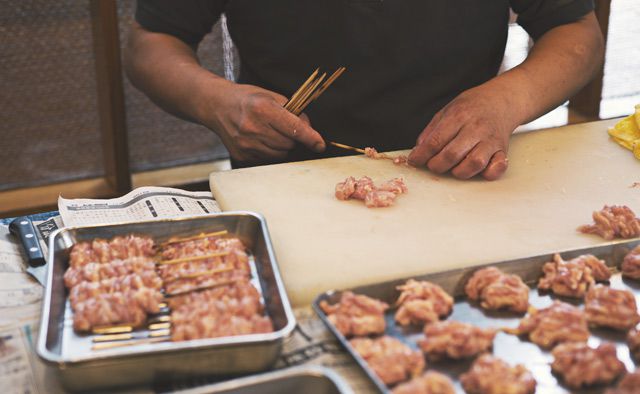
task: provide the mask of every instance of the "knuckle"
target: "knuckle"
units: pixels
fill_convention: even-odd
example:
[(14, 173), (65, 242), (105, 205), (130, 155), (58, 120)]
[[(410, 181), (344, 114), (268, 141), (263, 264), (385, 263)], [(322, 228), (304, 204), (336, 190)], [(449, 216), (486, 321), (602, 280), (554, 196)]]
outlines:
[(459, 167), (455, 167), (451, 172), (454, 177), (458, 179), (467, 179), (471, 178), (470, 173)]
[(279, 159), (283, 159), (287, 156), (287, 152), (283, 151), (276, 151), (273, 155), (274, 158)]
[(269, 111), (269, 106), (270, 108), (271, 101), (263, 95), (259, 94), (253, 94), (249, 99), (248, 105), (250, 109), (251, 113), (262, 116), (266, 115)]
[(295, 145), (295, 143), (294, 141), (290, 139), (286, 139), (283, 143), (282, 146), (282, 148), (288, 150), (292, 149)]
[(243, 133), (249, 133), (255, 131), (256, 125), (250, 118), (245, 116), (240, 121), (238, 125), (238, 129)]
[(431, 172), (439, 173), (439, 174), (444, 172), (437, 161), (433, 160), (430, 160), (427, 164), (427, 166)]
[(477, 171), (481, 170), (485, 168), (487, 164), (487, 160), (485, 158), (477, 156), (473, 156), (473, 157), (468, 158), (468, 162), (469, 166), (472, 170)]
[(236, 146), (242, 151), (248, 152), (252, 150), (253, 146), (253, 144), (250, 139), (241, 137), (236, 140)]
[(437, 152), (440, 150), (442, 142), (442, 137), (439, 133), (435, 132), (427, 142), (426, 145), (428, 151), (433, 152)]
[(453, 150), (447, 149), (442, 152), (444, 160), (448, 162), (452, 162), (458, 159), (458, 154), (457, 152)]

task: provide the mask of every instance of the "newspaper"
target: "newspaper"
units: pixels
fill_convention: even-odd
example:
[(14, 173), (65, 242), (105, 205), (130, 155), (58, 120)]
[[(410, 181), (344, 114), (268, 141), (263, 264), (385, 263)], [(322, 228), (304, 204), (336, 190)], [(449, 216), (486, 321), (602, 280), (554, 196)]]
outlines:
[[(25, 261), (18, 246), (5, 225), (0, 225), (0, 387), (2, 392), (17, 393), (64, 393), (51, 367), (47, 366), (35, 355), (34, 340), (41, 307), (42, 289), (25, 271)], [(33, 221), (45, 253), (49, 234), (64, 226), (91, 225), (171, 218), (220, 212), (220, 208), (209, 192), (190, 192), (177, 189), (156, 187), (142, 187), (122, 197), (108, 200), (59, 198), (60, 215), (43, 221)], [(309, 306), (294, 310), (298, 324), (292, 336), (285, 342), (282, 354), (273, 369), (278, 369), (309, 364), (322, 365), (331, 368), (343, 377), (356, 393), (376, 392), (374, 387), (350, 356), (342, 349), (337, 341)], [(211, 383), (216, 378), (185, 382), (162, 388), (156, 387), (155, 391), (169, 391)]]
[(13, 321), (13, 315), (1, 308), (10, 308), (37, 303), (39, 303), (42, 297), (42, 288), (39, 283), (29, 276), (25, 271), (26, 267), (18, 244), (13, 240), (7, 225), (0, 225), (0, 312), (0, 323)]
[(37, 357), (34, 351), (34, 340), (40, 314), (43, 289), (25, 270), (25, 260), (21, 254), (20, 247), (10, 234), (7, 225), (0, 225), (0, 387), (3, 393), (59, 393), (63, 392), (58, 382), (52, 378), (50, 369), (41, 361)]
[(184, 216), (204, 215), (221, 211), (210, 192), (191, 192), (178, 189), (162, 187), (140, 187), (121, 197), (107, 200), (93, 199), (66, 199), (60, 196), (58, 200), (58, 206), (63, 223), (68, 227), (75, 226), (105, 224), (173, 218)]
[(377, 389), (347, 352), (342, 349), (338, 341), (310, 307), (301, 307), (294, 310), (297, 322), (296, 328), (292, 336), (285, 342), (282, 354), (275, 367), (280, 368), (304, 365), (321, 365), (332, 369), (342, 377), (355, 393), (378, 393)]

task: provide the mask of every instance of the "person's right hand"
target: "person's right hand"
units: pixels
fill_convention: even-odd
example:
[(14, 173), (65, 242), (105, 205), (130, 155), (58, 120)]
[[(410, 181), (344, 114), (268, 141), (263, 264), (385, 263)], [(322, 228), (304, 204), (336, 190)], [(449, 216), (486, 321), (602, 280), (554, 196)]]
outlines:
[(203, 124), (216, 131), (234, 159), (246, 163), (257, 163), (285, 158), (289, 150), (298, 142), (317, 152), (322, 152), (326, 147), (324, 140), (319, 133), (312, 128), (306, 115), (297, 116), (291, 113), (282, 106), (288, 101), (284, 96), (252, 85), (230, 84), (225, 88), (225, 93), (217, 108), (212, 108), (208, 113), (213, 115), (204, 119)]

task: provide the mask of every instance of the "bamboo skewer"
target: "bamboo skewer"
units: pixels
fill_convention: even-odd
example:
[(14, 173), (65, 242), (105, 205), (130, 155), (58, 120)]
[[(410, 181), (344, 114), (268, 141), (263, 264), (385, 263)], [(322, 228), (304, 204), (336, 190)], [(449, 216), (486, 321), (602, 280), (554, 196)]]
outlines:
[(292, 103), (298, 99), (298, 98), (307, 87), (310, 82), (314, 79), (319, 72), (319, 68), (318, 67), (298, 89), (291, 97), (284, 106), (287, 110), (290, 110), (291, 106)]
[(365, 154), (365, 150), (360, 148), (358, 148), (343, 144), (331, 141), (329, 143), (334, 146), (344, 149), (358, 152), (364, 154)]
[(319, 68), (315, 70), (290, 98), (284, 106), (285, 109), (296, 115), (300, 115), (305, 108), (312, 102), (318, 98), (346, 69), (345, 67), (340, 67), (327, 79), (325, 80), (327, 74), (323, 73), (319, 78), (315, 79), (319, 73)]
[(92, 350), (101, 350), (113, 348), (129, 346), (145, 344), (155, 343), (167, 341), (169, 338), (168, 334), (167, 336), (159, 337), (144, 338), (135, 340), (98, 343), (92, 346)]
[(133, 331), (133, 327), (130, 325), (116, 325), (112, 326), (98, 327), (93, 328), (92, 332), (95, 334), (103, 335), (108, 334), (116, 334), (125, 333)]
[(320, 84), (326, 77), (326, 73), (323, 73), (320, 77), (313, 82), (300, 98), (299, 101), (295, 104), (291, 110), (292, 113), (299, 115), (302, 111), (310, 102), (310, 98), (316, 90)]
[(169, 245), (174, 243), (178, 243), (199, 239), (210, 237), (218, 236), (223, 235), (225, 235), (229, 232), (226, 230), (222, 230), (220, 231), (208, 233), (202, 233), (198, 235), (189, 237), (182, 238), (170, 239), (160, 244), (160, 246), (164, 246)]
[(159, 323), (150, 324), (148, 327), (149, 330), (154, 331), (158, 330), (169, 329), (171, 326), (170, 320), (170, 316), (166, 316), (169, 317), (169, 321), (165, 322)]
[(170, 260), (161, 260), (156, 263), (156, 265), (167, 265), (193, 261), (204, 260), (212, 258), (225, 256), (229, 254), (228, 250), (223, 252), (221, 252), (204, 255), (196, 256), (192, 256), (181, 258)]
[(314, 91), (314, 93), (309, 100), (309, 102), (305, 104), (305, 107), (311, 102), (318, 98), (346, 69), (345, 67), (341, 67), (333, 73), (315, 93)]
[(303, 86), (297, 98), (291, 101), (287, 109), (291, 112), (295, 114), (296, 109), (305, 102), (305, 101), (317, 86), (319, 80), (320, 81), (326, 77), (326, 73), (323, 73), (319, 79), (315, 80), (311, 81), (306, 85)]
[[(102, 335), (93, 338), (92, 341), (95, 343), (102, 343), (107, 342), (122, 341), (136, 339), (146, 339), (146, 337), (137, 337), (132, 333), (123, 333), (121, 334)], [(150, 330), (147, 336), (153, 338), (158, 337), (165, 337), (170, 335), (170, 327), (163, 329)]]
[(226, 267), (224, 268), (214, 269), (206, 271), (202, 271), (173, 278), (164, 280), (164, 283), (171, 283), (179, 280), (196, 278), (202, 276), (210, 275), (232, 271), (236, 268), (232, 267)]
[(150, 323), (156, 323), (163, 322), (167, 322), (171, 320), (170, 316), (166, 315), (159, 315), (149, 320)]
[(236, 280), (227, 280), (229, 281), (224, 281), (220, 282), (210, 285), (198, 287), (179, 292), (170, 293), (165, 295), (165, 297), (175, 297), (184, 295), (192, 292), (196, 292), (215, 288), (225, 286), (232, 284), (236, 282)]

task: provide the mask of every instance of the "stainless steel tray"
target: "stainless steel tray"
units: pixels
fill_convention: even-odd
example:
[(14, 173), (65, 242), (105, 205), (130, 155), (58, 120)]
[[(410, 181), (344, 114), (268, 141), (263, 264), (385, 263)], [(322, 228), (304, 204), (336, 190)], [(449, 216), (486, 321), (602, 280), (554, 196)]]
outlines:
[[(296, 323), (281, 279), (265, 221), (260, 215), (248, 212), (229, 212), (213, 215), (155, 221), (99, 226), (63, 228), (53, 233), (49, 239), (48, 275), (44, 298), (37, 352), (42, 359), (57, 366), (61, 380), (66, 388), (72, 390), (86, 390), (137, 384), (145, 384), (155, 381), (178, 380), (200, 375), (229, 375), (250, 373), (265, 370), (272, 366), (281, 352), (283, 341), (292, 332)], [(152, 236), (158, 242), (162, 242), (173, 236), (186, 236), (223, 230), (241, 239), (251, 252), (250, 258), (256, 281), (265, 303), (265, 310), (273, 321), (274, 333), (205, 339), (181, 342), (165, 342), (96, 351), (91, 351), (91, 335), (78, 335), (73, 331), (70, 308), (67, 298), (68, 293), (64, 286), (63, 275), (68, 266), (69, 249), (76, 243), (98, 237), (105, 238), (132, 233)]]
[[(485, 312), (476, 305), (465, 301), (464, 286), (471, 275), (478, 269), (490, 265), (499, 267), (503, 271), (519, 275), (531, 288), (529, 303), (536, 308), (544, 308), (557, 298), (569, 303), (571, 300), (540, 293), (534, 288), (542, 273), (542, 264), (552, 260), (553, 253), (432, 274), (410, 277), (419, 280), (427, 280), (439, 285), (456, 299), (453, 312), (447, 319), (471, 323), (481, 327), (517, 327), (522, 316), (499, 312)], [(492, 353), (512, 364), (522, 363), (535, 375), (538, 393), (570, 393), (568, 389), (561, 385), (551, 372), (550, 365), (553, 359), (549, 351), (542, 350), (537, 345), (517, 337), (500, 332), (495, 339)], [(558, 252), (566, 259), (574, 258), (582, 254), (592, 254), (606, 261), (609, 266), (618, 267), (625, 255), (640, 243), (639, 239), (629, 241), (617, 241), (600, 246)], [(375, 374), (349, 344), (348, 340), (331, 324), (319, 306), (322, 300), (332, 303), (337, 302), (341, 295), (341, 291), (332, 290), (318, 296), (312, 305), (316, 312), (381, 392), (388, 393), (389, 389)], [(609, 330), (592, 328), (589, 343), (595, 345), (603, 341), (616, 343), (618, 356), (624, 363), (629, 371), (633, 371), (635, 366), (629, 355), (629, 351), (625, 341), (625, 334)], [(393, 306), (399, 295), (396, 286), (405, 282), (408, 278), (391, 281), (348, 289), (355, 293), (362, 294), (379, 299)], [(418, 349), (416, 342), (424, 336), (419, 329), (405, 329), (395, 324), (394, 317), (395, 308), (391, 307), (385, 315), (387, 326), (386, 334), (400, 339), (414, 349)], [(453, 380), (458, 392), (464, 392), (458, 379), (459, 375), (468, 370), (472, 361), (453, 361), (427, 362), (428, 369), (436, 370), (446, 374)], [(616, 271), (610, 282), (612, 286), (622, 289), (629, 289), (635, 293), (637, 301), (640, 305), (640, 282), (627, 281)], [(600, 393), (605, 390), (601, 387), (592, 389), (570, 392), (577, 393)]]
[(266, 394), (296, 393), (315, 394), (353, 394), (352, 390), (339, 375), (328, 368), (319, 366), (302, 366), (276, 371), (228, 381), (223, 383), (213, 384), (186, 390), (174, 392), (174, 394), (210, 394), (214, 393), (225, 394), (251, 394), (255, 393)]

